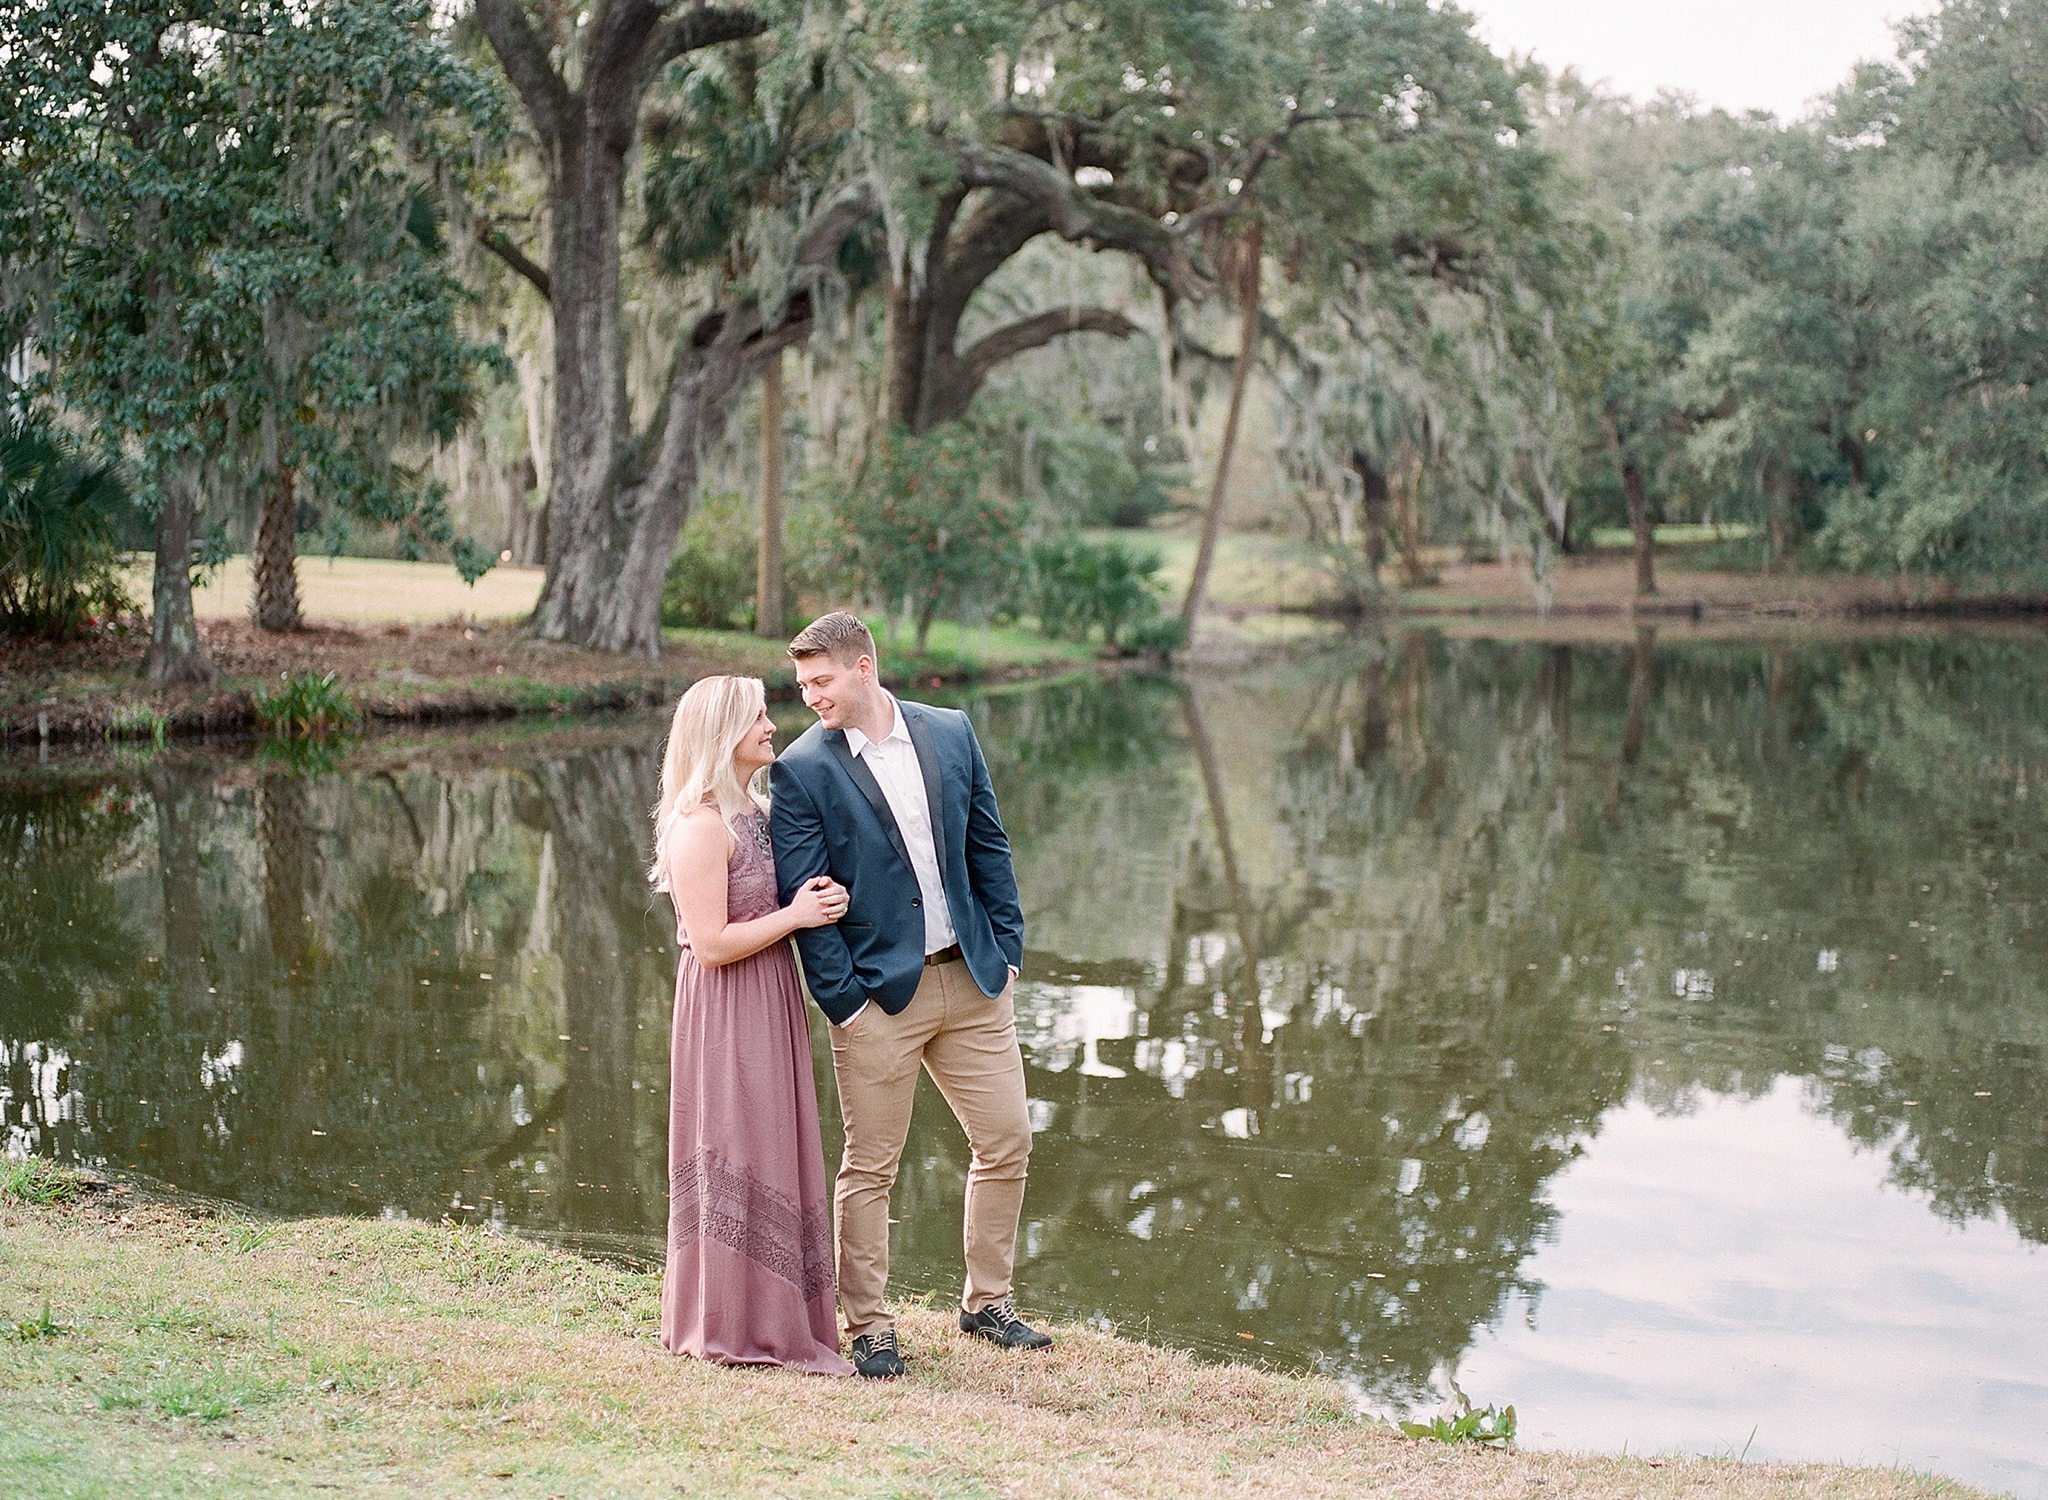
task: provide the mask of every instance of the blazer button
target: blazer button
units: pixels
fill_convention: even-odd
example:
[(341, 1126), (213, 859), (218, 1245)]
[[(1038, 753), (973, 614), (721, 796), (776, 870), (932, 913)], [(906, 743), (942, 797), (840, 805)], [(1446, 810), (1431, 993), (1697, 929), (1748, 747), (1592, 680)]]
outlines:
[(921, 906), (921, 900), (918, 898), (913, 898), (911, 905), (916, 908)]

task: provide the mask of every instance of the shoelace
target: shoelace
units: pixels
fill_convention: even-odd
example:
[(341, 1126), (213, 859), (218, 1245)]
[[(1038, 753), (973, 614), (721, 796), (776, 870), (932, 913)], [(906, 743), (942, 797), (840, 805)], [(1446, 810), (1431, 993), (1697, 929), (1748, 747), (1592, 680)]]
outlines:
[(994, 1304), (990, 1304), (981, 1310), (982, 1316), (992, 1316), (1005, 1328), (1021, 1321), (1015, 1310), (1013, 1296), (1006, 1296)]
[(890, 1329), (878, 1334), (867, 1336), (870, 1354), (877, 1353), (886, 1350), (893, 1353), (898, 1351), (896, 1336), (894, 1330)]

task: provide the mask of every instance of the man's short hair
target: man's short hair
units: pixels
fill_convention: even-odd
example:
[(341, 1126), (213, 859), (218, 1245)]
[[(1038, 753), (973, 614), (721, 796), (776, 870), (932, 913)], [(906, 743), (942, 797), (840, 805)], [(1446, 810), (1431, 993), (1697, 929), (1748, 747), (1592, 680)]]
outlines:
[(796, 635), (787, 648), (787, 655), (798, 661), (824, 654), (840, 665), (853, 666), (863, 654), (878, 661), (874, 639), (868, 628), (854, 615), (845, 611), (833, 611), (815, 620)]

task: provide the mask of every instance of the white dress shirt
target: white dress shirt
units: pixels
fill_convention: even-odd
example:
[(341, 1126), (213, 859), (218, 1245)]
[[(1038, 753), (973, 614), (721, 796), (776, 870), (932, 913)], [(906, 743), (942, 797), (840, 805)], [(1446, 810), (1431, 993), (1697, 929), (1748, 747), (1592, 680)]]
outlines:
[(850, 752), (865, 762), (881, 790), (902, 837), (919, 888), (925, 931), (925, 953), (930, 954), (951, 947), (958, 939), (946, 899), (936, 843), (937, 835), (918, 755), (897, 700), (888, 695), (894, 724), (883, 740), (871, 740), (857, 727), (844, 731)]
[[(844, 730), (850, 753), (866, 762), (884, 796), (904, 842), (919, 889), (925, 928), (926, 955), (951, 947), (958, 940), (945, 895), (936, 842), (937, 836), (915, 743), (910, 739), (899, 702), (888, 694), (893, 720), (890, 732), (880, 741), (871, 740), (858, 727)], [(869, 1007), (866, 1001), (840, 1025), (850, 1026)], [(1018, 972), (1013, 966), (1009, 971), (1013, 980)]]

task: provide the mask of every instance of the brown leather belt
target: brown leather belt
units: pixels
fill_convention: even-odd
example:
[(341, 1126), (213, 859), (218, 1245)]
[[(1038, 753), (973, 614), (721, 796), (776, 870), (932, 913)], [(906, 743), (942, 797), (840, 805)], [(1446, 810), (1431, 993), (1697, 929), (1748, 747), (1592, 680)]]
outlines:
[(957, 942), (944, 949), (926, 955), (923, 961), (925, 966), (936, 966), (962, 959), (963, 955), (960, 946)]

